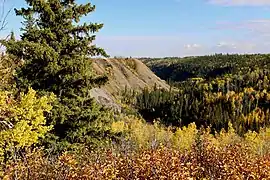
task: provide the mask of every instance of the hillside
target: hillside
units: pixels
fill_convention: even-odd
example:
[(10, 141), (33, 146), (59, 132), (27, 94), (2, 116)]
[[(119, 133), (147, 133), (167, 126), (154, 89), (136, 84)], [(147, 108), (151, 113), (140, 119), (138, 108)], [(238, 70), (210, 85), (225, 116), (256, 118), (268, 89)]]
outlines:
[(219, 131), (223, 128), (228, 129), (231, 124), (238, 134), (242, 135), (250, 130), (258, 132), (261, 128), (270, 127), (270, 59), (269, 54), (237, 55), (229, 55), (215, 54), (217, 55), (195, 57), (179, 58), (176, 57), (159, 59), (142, 59), (159, 77), (165, 80), (170, 80), (170, 84), (178, 88), (179, 92), (144, 91), (144, 93), (138, 97), (136, 107), (145, 119), (152, 121), (159, 118), (164, 124), (178, 126), (184, 126), (194, 122), (199, 126), (211, 127), (213, 132)]
[(100, 103), (107, 106), (112, 107), (119, 109), (119, 106), (115, 102), (116, 97), (120, 95), (122, 91), (126, 88), (136, 90), (141, 90), (145, 88), (151, 88), (156, 86), (162, 89), (168, 89), (169, 87), (167, 83), (163, 80), (158, 77), (144, 64), (140, 61), (136, 59), (93, 59), (93, 68), (95, 72), (99, 75), (107, 75), (110, 81), (106, 85), (99, 88), (95, 88), (91, 90), (92, 92), (92, 96)]
[(194, 78), (199, 77), (209, 79), (219, 77), (221, 77), (226, 74), (236, 74), (240, 71), (248, 71), (254, 69), (270, 69), (270, 58), (269, 54), (246, 54), (242, 55), (236, 54), (214, 54), (216, 55), (202, 56), (187, 57), (181, 58), (177, 57), (157, 58), (145, 58), (139, 59), (143, 62), (158, 76), (162, 79), (166, 80), (170, 80), (178, 82), (184, 81), (190, 78)]

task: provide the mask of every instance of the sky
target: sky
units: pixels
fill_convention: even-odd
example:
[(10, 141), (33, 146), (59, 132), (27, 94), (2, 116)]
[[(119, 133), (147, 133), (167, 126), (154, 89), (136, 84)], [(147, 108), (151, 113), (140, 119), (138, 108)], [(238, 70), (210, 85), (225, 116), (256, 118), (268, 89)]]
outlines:
[[(270, 53), (270, 0), (89, 0), (77, 0), (78, 3), (85, 3), (90, 2), (96, 5), (96, 11), (81, 20), (88, 22), (93, 22), (104, 23), (103, 29), (98, 32), (96, 41), (94, 43), (106, 50), (108, 54), (112, 56), (139, 57), (169, 57), (176, 56), (181, 57), (186, 56), (207, 55), (217, 53)], [(12, 9), (7, 19), (8, 23), (5, 30), (0, 32), (0, 37), (6, 37), (10, 31), (14, 31), (19, 38), (22, 18), (16, 17)], [(4, 7), (6, 13), (9, 8), (16, 8), (25, 7), (25, 0), (5, 0), (7, 1)]]

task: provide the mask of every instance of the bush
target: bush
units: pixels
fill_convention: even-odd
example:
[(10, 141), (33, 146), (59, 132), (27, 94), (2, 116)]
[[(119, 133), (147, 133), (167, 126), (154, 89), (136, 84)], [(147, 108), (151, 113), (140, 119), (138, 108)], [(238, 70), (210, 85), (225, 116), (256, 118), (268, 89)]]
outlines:
[(195, 138), (198, 132), (194, 123), (186, 127), (180, 128), (175, 128), (162, 126), (159, 122), (154, 122), (154, 124), (149, 124), (144, 121), (133, 116), (128, 116), (119, 121), (112, 123), (112, 131), (116, 133), (122, 133), (122, 137), (121, 142), (124, 147), (127, 148), (126, 146), (130, 145), (129, 149), (130, 148), (139, 149), (147, 149), (151, 148), (153, 149), (157, 148), (162, 145), (180, 150), (187, 150), (191, 148), (195, 141)]
[(45, 96), (39, 97), (34, 90), (30, 88), (27, 94), (22, 93), (18, 95), (8, 91), (0, 91), (0, 162), (3, 166), (8, 161), (12, 159), (16, 161), (19, 154), (23, 152), (25, 148), (30, 147), (38, 143), (40, 139), (44, 138), (46, 133), (50, 131), (52, 127), (46, 125), (46, 121), (45, 114), (48, 114), (52, 108), (52, 104), (56, 98), (53, 94)]
[(19, 180), (28, 177), (28, 179), (151, 179), (241, 179), (270, 179), (270, 153), (261, 156), (255, 153), (250, 146), (241, 143), (227, 144), (223, 146), (219, 146), (203, 136), (208, 136), (206, 132), (195, 138), (202, 139), (191, 146), (190, 151), (180, 151), (169, 147), (163, 146), (153, 149), (141, 149), (138, 151), (129, 151), (121, 152), (114, 149), (109, 149), (96, 152), (85, 150), (84, 153), (77, 155), (70, 153), (64, 153), (57, 157), (49, 157), (43, 154), (41, 150), (29, 151), (24, 157), (15, 162), (9, 162), (6, 167), (4, 175), (5, 179), (14, 179), (16, 176)]

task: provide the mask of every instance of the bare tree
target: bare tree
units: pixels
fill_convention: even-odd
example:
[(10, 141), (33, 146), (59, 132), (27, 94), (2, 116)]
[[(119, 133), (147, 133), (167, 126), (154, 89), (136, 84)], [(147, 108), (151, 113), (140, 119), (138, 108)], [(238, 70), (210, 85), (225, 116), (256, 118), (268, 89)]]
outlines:
[[(6, 4), (7, 0), (0, 0), (0, 32), (5, 30), (8, 23), (7, 20), (8, 16), (10, 13), (12, 9), (13, 8), (9, 8), (7, 12), (6, 9)], [(0, 50), (1, 54), (0, 55), (0, 60), (3, 57), (4, 53), (3, 49), (3, 45), (4, 44), (0, 43)], [(4, 38), (0, 38), (6, 40), (10, 37), (10, 36), (10, 34), (8, 35)]]
[(5, 10), (6, 0), (2, 0), (1, 5), (2, 8), (0, 14), (1, 14), (0, 17), (0, 31), (5, 30), (6, 27), (8, 23), (7, 20), (7, 18), (11, 11), (11, 7), (7, 12)]

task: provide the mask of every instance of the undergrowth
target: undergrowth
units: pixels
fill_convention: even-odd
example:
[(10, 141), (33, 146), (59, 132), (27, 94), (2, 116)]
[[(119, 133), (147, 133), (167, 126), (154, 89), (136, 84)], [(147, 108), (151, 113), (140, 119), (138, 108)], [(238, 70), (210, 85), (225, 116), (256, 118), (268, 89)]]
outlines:
[(43, 153), (42, 149), (29, 149), (23, 153), (18, 159), (7, 162), (3, 168), (3, 178), (6, 179), (270, 179), (270, 156), (269, 152), (270, 148), (269, 144), (270, 132), (269, 128), (261, 129), (260, 133), (250, 131), (243, 137), (238, 136), (235, 132), (231, 125), (228, 131), (223, 130), (215, 134), (211, 134), (209, 128), (203, 129), (197, 129), (196, 124), (191, 124), (186, 127), (174, 129), (169, 127), (164, 127), (157, 123), (151, 124), (146, 123), (139, 119), (134, 117), (126, 117), (112, 124), (112, 131), (121, 135), (117, 143), (112, 143), (110, 147), (105, 148), (94, 151), (86, 149), (79, 153), (70, 152), (66, 152), (57, 156), (52, 156)]

